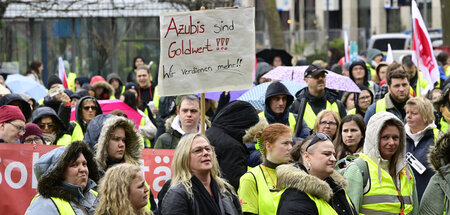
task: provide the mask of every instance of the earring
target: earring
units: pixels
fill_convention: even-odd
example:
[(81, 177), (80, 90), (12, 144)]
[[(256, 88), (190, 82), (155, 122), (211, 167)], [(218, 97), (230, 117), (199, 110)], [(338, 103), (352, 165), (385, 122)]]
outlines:
[(311, 169), (311, 166), (309, 162), (307, 163), (307, 167), (306, 167), (308, 171)]

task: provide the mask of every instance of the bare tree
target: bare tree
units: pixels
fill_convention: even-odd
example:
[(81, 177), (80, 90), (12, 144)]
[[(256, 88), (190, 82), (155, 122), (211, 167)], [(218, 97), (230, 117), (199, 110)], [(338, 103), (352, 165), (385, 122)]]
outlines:
[(282, 31), (280, 18), (276, 5), (276, 1), (272, 0), (264, 0), (264, 8), (266, 19), (268, 25), (268, 29), (271, 47), (272, 48), (285, 50), (285, 41), (283, 31)]

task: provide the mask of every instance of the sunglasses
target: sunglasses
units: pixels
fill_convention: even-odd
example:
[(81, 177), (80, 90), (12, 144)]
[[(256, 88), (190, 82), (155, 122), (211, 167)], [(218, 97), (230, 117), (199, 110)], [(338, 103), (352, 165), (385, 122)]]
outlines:
[(52, 123), (38, 123), (38, 125), (40, 128), (41, 129), (45, 129), (47, 127), (49, 129), (53, 128), (54, 126), (54, 124)]
[(323, 133), (314, 133), (313, 136), (312, 140), (308, 145), (305, 150), (306, 151), (307, 151), (309, 147), (310, 147), (316, 143), (320, 141), (324, 141), (329, 140), (331, 141), (331, 138), (327, 135)]
[(89, 109), (96, 110), (96, 106), (85, 106), (82, 108), (86, 111), (87, 111), (91, 110)]

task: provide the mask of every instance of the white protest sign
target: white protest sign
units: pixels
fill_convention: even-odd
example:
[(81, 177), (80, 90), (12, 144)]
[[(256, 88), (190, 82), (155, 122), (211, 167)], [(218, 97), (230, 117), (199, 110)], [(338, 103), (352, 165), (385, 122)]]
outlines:
[(160, 20), (161, 47), (158, 85), (158, 95), (165, 96), (191, 94), (206, 92), (212, 92), (238, 90), (248, 89), (252, 87), (252, 77), (255, 60), (255, 45), (254, 8), (241, 8), (237, 9), (225, 9), (209, 10), (175, 13), (161, 13)]

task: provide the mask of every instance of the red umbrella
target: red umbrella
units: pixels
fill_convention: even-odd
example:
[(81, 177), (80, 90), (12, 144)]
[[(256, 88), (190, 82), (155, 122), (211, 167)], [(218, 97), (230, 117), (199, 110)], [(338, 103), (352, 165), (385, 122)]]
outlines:
[[(128, 119), (132, 119), (135, 123), (135, 127), (138, 128), (142, 117), (138, 112), (120, 100), (116, 99), (114, 100), (98, 100), (98, 101), (103, 112), (103, 114), (107, 114), (114, 110), (118, 109), (123, 111), (128, 117)], [(75, 115), (75, 108), (72, 108), (71, 116), (70, 120), (72, 121), (76, 120)]]

